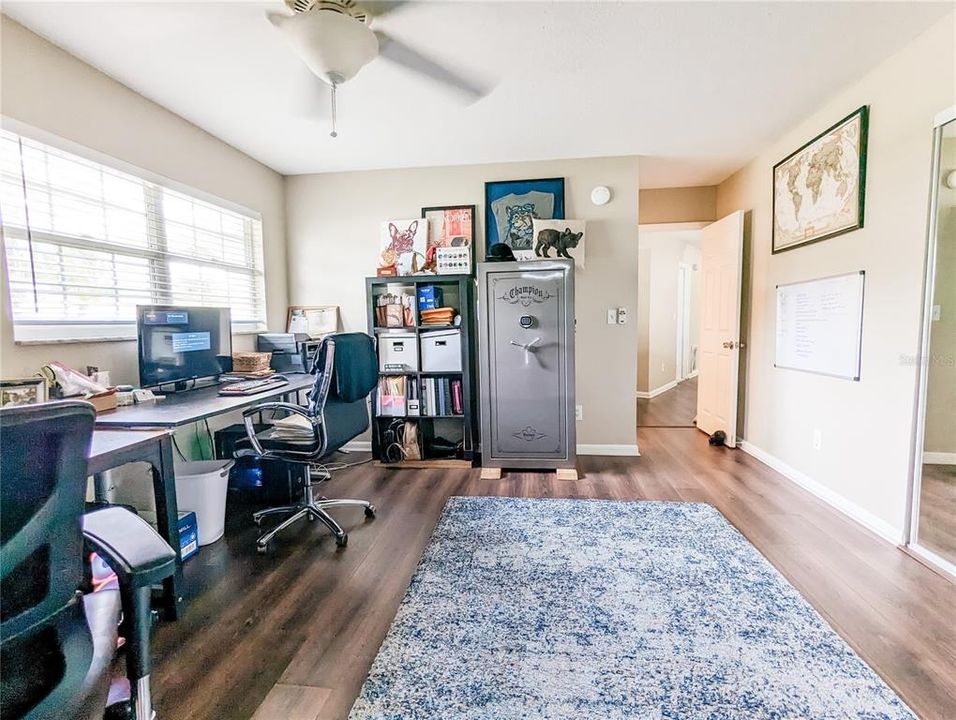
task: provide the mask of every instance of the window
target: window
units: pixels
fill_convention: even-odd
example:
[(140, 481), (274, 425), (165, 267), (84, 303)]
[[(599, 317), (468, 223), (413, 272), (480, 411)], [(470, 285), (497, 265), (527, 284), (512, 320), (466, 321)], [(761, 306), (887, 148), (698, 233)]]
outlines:
[(265, 304), (261, 221), (250, 213), (238, 211), (172, 187), (58, 149), (4, 130), (0, 132), (0, 215), (16, 341), (120, 338), (135, 336), (136, 304), (163, 304), (230, 307), (234, 331), (253, 331), (265, 328)]

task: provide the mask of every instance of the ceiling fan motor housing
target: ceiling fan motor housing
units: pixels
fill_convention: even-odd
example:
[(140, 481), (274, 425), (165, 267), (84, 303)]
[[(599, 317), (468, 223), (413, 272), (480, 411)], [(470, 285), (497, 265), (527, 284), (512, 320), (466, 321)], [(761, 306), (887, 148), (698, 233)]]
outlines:
[(364, 12), (356, 11), (353, 15), (354, 5), (350, 0), (343, 2), (304, 0), (287, 0), (287, 4), (294, 9), (308, 6), (308, 10), (299, 10), (293, 15), (270, 14), (269, 19), (283, 34), (286, 40), (313, 73), (330, 84), (335, 85), (348, 81), (363, 67), (379, 54), (378, 39), (368, 25), (368, 17)]

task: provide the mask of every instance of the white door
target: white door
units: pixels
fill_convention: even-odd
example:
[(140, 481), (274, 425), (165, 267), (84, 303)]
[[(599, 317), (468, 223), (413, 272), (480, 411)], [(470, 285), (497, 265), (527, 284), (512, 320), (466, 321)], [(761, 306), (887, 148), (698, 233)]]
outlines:
[(726, 433), (726, 446), (736, 447), (737, 398), (740, 343), (740, 320), (743, 231), (743, 213), (737, 211), (707, 226), (702, 230), (701, 245), (702, 296), (698, 388), (697, 427), (709, 435), (721, 429)]

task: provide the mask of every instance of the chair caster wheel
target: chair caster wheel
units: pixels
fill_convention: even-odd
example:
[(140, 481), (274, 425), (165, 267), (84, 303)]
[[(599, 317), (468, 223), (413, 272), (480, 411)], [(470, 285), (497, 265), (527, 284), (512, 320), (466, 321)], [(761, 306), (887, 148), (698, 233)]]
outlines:
[(315, 517), (315, 516), (310, 513), (307, 513), (306, 517), (309, 522), (314, 522), (316, 518)]
[(270, 550), (270, 544), (257, 544), (257, 552), (262, 555), (268, 554)]
[(347, 546), (348, 540), (348, 534), (344, 534), (336, 537), (336, 543), (338, 547), (343, 548)]
[(364, 511), (366, 518), (374, 518), (376, 513), (376, 508), (372, 505), (370, 505), (365, 507)]

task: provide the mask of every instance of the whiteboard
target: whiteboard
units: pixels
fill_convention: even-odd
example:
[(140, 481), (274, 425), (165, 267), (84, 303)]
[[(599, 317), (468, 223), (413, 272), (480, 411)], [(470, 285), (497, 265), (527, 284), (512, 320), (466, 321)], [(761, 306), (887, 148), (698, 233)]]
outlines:
[(777, 286), (776, 308), (777, 312), (775, 367), (799, 370), (860, 381), (864, 284), (865, 272), (861, 271), (808, 281)]

